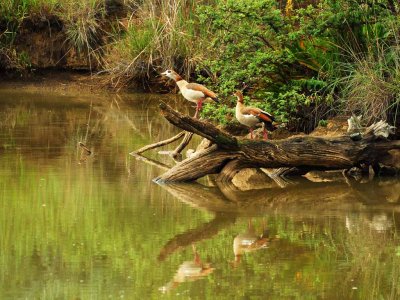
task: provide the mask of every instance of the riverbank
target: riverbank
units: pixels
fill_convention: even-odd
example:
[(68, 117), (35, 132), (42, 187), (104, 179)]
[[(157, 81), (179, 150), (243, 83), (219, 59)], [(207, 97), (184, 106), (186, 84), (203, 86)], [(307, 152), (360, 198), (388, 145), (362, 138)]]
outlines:
[(273, 113), (278, 121), (286, 124), (291, 131), (310, 133), (318, 126), (335, 116), (356, 114), (362, 116), (365, 126), (382, 119), (400, 128), (400, 89), (397, 81), (400, 76), (400, 54), (399, 7), (391, 1), (361, 5), (349, 0), (329, 1), (276, 2), (268, 0), (213, 1), (191, 0), (157, 1), (88, 0), (75, 3), (71, 0), (42, 1), (19, 0), (0, 4), (0, 70), (29, 77), (48, 69), (64, 71), (88, 72), (97, 86), (117, 90), (133, 88), (153, 92), (173, 91), (174, 83), (165, 86), (158, 75), (165, 69), (173, 68), (186, 79), (204, 84), (218, 94), (223, 101), (222, 105), (205, 105), (202, 116), (220, 124), (226, 124), (234, 120), (235, 99), (229, 96), (237, 89), (243, 90), (247, 103)]

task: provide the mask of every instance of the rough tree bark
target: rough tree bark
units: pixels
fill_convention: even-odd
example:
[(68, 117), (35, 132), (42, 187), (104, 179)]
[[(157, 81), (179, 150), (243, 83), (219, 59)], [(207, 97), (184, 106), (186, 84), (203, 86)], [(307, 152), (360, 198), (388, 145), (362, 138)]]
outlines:
[(214, 145), (202, 151), (179, 163), (155, 180), (160, 183), (186, 181), (192, 181), (209, 174), (222, 172), (219, 180), (228, 181), (242, 168), (249, 167), (277, 168), (284, 167), (294, 167), (307, 170), (314, 169), (326, 170), (339, 169), (348, 169), (361, 164), (377, 165), (385, 156), (389, 150), (400, 149), (400, 140), (392, 141), (375, 135), (371, 127), (357, 142), (349, 136), (331, 137), (297, 136), (281, 140), (271, 140), (267, 141), (239, 139), (221, 130), (210, 123), (180, 114), (164, 103), (160, 103), (160, 107), (163, 115), (170, 123), (184, 130), (201, 136), (211, 141)]

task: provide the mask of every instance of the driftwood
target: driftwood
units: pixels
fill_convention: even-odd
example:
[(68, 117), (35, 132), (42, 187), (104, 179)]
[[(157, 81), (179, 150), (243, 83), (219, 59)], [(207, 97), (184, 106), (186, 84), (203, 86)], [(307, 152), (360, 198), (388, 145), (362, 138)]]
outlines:
[(181, 153), (187, 145), (188, 145), (192, 138), (193, 137), (193, 133), (190, 132), (186, 132), (182, 141), (172, 153), (171, 155), (172, 157), (173, 158), (177, 160), (181, 160)]
[[(400, 149), (400, 140), (391, 141), (376, 134), (373, 125), (362, 135), (355, 140), (350, 136), (346, 135), (338, 137), (296, 136), (281, 140), (271, 140), (267, 141), (239, 139), (225, 132), (208, 122), (180, 114), (164, 103), (160, 103), (160, 107), (163, 115), (170, 123), (184, 130), (201, 136), (211, 141), (214, 145), (184, 160), (156, 179), (159, 183), (188, 181), (192, 181), (209, 174), (222, 173), (217, 178), (221, 181), (229, 181), (243, 167), (270, 168), (296, 168), (300, 170), (310, 170), (314, 169), (323, 170), (348, 169), (364, 164), (378, 166), (389, 150)], [(381, 130), (382, 125), (378, 123), (377, 130)]]
[[(170, 155), (174, 160), (181, 161), (182, 156), (181, 153), (189, 143), (193, 137), (193, 133), (189, 132), (181, 131), (181, 132), (174, 136), (165, 140), (150, 144), (143, 147), (130, 153), (130, 155), (134, 156), (138, 155), (141, 157), (143, 152), (164, 146), (172, 143), (182, 138), (183, 136), (183, 139), (179, 145), (173, 150), (175, 151), (171, 151)], [(193, 118), (198, 119), (199, 117), (199, 111), (196, 110), (195, 114), (194, 114)]]

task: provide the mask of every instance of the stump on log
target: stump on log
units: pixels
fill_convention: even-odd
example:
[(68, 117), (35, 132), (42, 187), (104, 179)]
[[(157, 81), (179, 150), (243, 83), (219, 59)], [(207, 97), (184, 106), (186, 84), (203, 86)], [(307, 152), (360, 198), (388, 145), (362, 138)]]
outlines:
[[(320, 170), (349, 169), (363, 164), (377, 166), (385, 157), (388, 151), (395, 149), (400, 149), (400, 140), (391, 141), (376, 133), (373, 125), (359, 138), (355, 140), (349, 135), (334, 137), (296, 136), (281, 140), (273, 140), (263, 141), (257, 140), (239, 139), (221, 130), (212, 124), (192, 117), (183, 115), (174, 110), (165, 103), (161, 103), (160, 108), (163, 115), (170, 123), (186, 131), (202, 136), (213, 143), (211, 147), (199, 152), (184, 160), (159, 177), (154, 180), (159, 183), (192, 181), (209, 174), (221, 173), (216, 180), (229, 181), (243, 167), (268, 168), (295, 167), (301, 170), (308, 170), (315, 169)], [(377, 127), (378, 132), (383, 127), (380, 122)]]

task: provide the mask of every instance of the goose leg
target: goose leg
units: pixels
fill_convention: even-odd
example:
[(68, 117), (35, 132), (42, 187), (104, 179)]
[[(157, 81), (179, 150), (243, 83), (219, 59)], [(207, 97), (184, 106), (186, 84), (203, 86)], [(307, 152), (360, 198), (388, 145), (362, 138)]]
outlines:
[(198, 103), (198, 107), (199, 111), (202, 109), (202, 105), (203, 101), (202, 99), (199, 99)]
[(202, 101), (200, 98), (197, 102), (196, 111), (194, 117), (194, 118), (198, 118), (199, 116), (200, 111), (202, 107)]
[(263, 132), (263, 138), (264, 140), (268, 140), (268, 132), (265, 128), (265, 127), (264, 125)]
[(194, 256), (194, 262), (199, 265), (201, 264), (201, 260), (196, 248), (194, 244), (192, 244), (192, 248)]
[(253, 139), (253, 128), (250, 128), (250, 131), (251, 139)]

